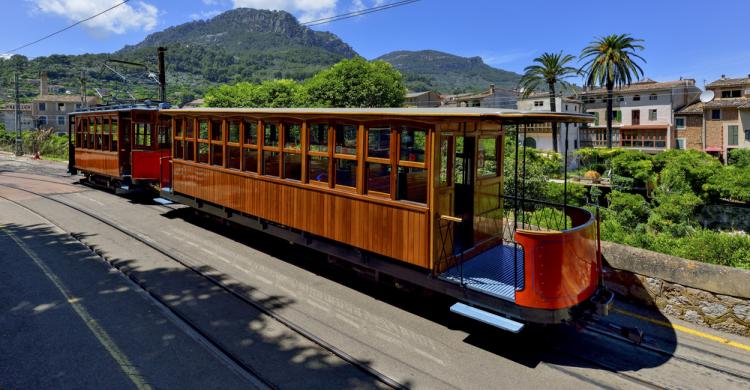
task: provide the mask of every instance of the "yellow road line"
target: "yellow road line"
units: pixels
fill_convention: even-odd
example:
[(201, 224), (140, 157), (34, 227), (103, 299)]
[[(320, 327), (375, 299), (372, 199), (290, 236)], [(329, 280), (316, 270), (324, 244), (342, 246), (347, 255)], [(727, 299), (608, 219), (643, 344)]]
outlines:
[(0, 224), (0, 229), (9, 237), (27, 254), (64, 296), (66, 300), (95, 336), (100, 343), (107, 351), (117, 363), (123, 372), (139, 390), (152, 390), (151, 386), (145, 382), (142, 376), (137, 369), (115, 343), (107, 333), (79, 302), (79, 299), (74, 296), (62, 282), (44, 263), (34, 251), (30, 249), (27, 245), (14, 234)]
[(631, 317), (652, 323), (664, 327), (671, 328), (675, 330), (723, 344), (729, 346), (747, 351), (750, 351), (750, 345), (748, 345), (737, 342), (721, 337), (709, 334), (687, 327), (681, 325), (675, 324), (641, 315), (625, 310), (617, 308), (613, 308), (612, 311)]

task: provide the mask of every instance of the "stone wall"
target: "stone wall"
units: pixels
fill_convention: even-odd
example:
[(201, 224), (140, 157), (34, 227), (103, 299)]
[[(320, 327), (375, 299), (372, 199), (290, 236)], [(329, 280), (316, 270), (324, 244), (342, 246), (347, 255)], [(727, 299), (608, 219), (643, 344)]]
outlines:
[(606, 286), (624, 298), (643, 304), (656, 307), (666, 315), (719, 330), (750, 337), (750, 271), (696, 262), (645, 250), (612, 243), (602, 242), (603, 252), (609, 266), (604, 275)]
[(727, 205), (709, 205), (703, 207), (701, 211), (701, 224), (705, 227), (712, 229), (733, 230), (741, 230), (750, 233), (750, 208), (746, 207)]

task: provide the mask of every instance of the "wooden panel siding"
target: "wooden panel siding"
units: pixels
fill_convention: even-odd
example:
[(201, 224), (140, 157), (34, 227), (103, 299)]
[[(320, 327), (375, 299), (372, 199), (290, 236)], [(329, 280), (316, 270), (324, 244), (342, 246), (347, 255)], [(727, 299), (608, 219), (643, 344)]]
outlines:
[(118, 178), (120, 178), (118, 153), (114, 152), (94, 150), (89, 149), (75, 148), (75, 165), (77, 169)]
[(173, 174), (173, 187), (176, 192), (310, 233), (425, 268), (429, 268), (428, 244), (429, 209), (425, 206), (369, 197), (351, 192), (336, 191), (286, 180), (246, 173), (174, 159)]

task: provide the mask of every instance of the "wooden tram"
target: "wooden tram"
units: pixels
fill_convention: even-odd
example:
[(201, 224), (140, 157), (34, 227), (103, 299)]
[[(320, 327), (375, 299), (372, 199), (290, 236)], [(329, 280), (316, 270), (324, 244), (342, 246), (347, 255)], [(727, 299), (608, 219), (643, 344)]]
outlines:
[[(272, 234), (392, 276), (457, 298), (452, 311), (515, 332), (526, 323), (558, 323), (567, 321), (579, 310), (585, 310), (592, 297), (601, 297), (601, 267), (596, 218), (585, 209), (506, 196), (503, 191), (503, 136), (511, 129), (517, 133), (527, 124), (554, 121), (561, 124), (590, 121), (587, 115), (472, 108), (454, 109), (161, 109), (159, 116), (171, 119), (172, 137), (171, 181), (163, 183), (163, 197)], [(532, 211), (551, 210), (563, 217), (561, 226), (534, 221)], [(91, 146), (93, 131), (86, 131), (87, 118), (81, 128), (84, 145)], [(111, 170), (112, 177), (123, 177), (122, 165), (119, 172)], [(81, 164), (93, 171), (93, 163)]]
[(72, 113), (70, 117), (69, 137), (71, 141), (69, 152), (69, 170), (71, 174), (83, 173), (89, 182), (114, 189), (120, 193), (146, 188), (168, 180), (170, 172), (168, 162), (171, 156), (171, 120), (161, 117), (157, 106), (136, 105), (118, 106), (98, 107)]

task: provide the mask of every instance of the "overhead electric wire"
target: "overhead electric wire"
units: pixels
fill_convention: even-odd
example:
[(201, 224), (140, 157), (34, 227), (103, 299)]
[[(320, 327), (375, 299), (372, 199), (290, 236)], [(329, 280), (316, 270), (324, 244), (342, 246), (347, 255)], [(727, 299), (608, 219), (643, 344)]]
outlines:
[(379, 6), (367, 8), (342, 14), (301, 23), (301, 25), (307, 26), (307, 27), (325, 24), (336, 21), (352, 18), (359, 16), (382, 11), (389, 9), (411, 4), (421, 0), (404, 0)]
[(4, 53), (13, 53), (42, 41), (65, 31), (85, 22), (93, 19), (122, 5), (129, 2), (131, 0), (125, 0), (107, 9), (89, 17), (78, 21), (62, 29), (56, 31), (34, 41), (28, 43), (6, 52)]

